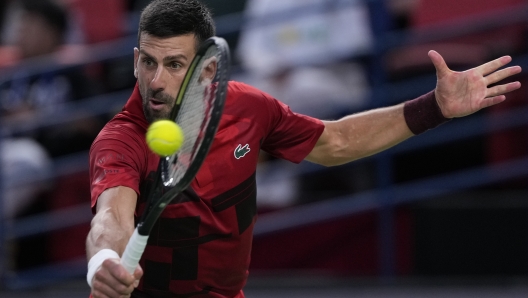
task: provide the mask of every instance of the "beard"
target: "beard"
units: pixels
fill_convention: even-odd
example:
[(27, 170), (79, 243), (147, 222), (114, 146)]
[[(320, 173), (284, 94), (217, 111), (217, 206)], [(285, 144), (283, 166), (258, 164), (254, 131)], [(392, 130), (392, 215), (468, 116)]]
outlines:
[[(172, 97), (161, 91), (155, 91), (149, 88), (142, 91), (140, 87), (140, 93), (142, 97), (142, 103), (144, 115), (147, 121), (147, 122), (151, 123), (157, 120), (165, 119), (169, 119), (175, 100), (176, 99)], [(165, 107), (161, 110), (154, 110), (150, 107), (149, 102), (150, 97), (155, 99), (155, 100), (165, 104)]]

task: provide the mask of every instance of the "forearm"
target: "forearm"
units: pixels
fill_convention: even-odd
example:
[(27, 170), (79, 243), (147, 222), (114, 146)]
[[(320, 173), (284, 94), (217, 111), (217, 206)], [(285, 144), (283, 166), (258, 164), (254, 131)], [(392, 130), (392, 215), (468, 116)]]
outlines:
[(407, 139), (413, 135), (406, 123), (403, 112), (403, 103), (399, 105), (371, 110), (369, 111), (348, 116), (337, 121), (325, 121), (325, 131), (314, 149), (306, 159), (313, 162), (328, 166), (343, 164), (355, 160), (372, 155), (391, 147)]
[(134, 229), (134, 213), (136, 205), (137, 196), (134, 190), (126, 187), (114, 187), (106, 190), (99, 196), (97, 204), (97, 211), (91, 223), (91, 228), (86, 241), (87, 258), (89, 259), (100, 250), (105, 248), (113, 250), (121, 256)]
[(336, 122), (336, 127), (343, 136), (343, 143), (338, 148), (336, 155), (341, 163), (347, 162), (372, 155), (389, 148), (413, 136), (413, 134), (409, 129), (404, 118), (403, 109), (403, 103), (395, 106), (377, 109), (354, 115), (348, 116)]
[(86, 241), (87, 258), (89, 259), (100, 250), (105, 248), (114, 250), (121, 256), (132, 233), (134, 228), (134, 226), (119, 220), (115, 213), (109, 208), (99, 211), (94, 217), (91, 224), (91, 228)]
[(420, 134), (449, 120), (445, 118), (438, 104), (434, 90), (417, 98), (398, 105), (373, 110), (349, 116), (337, 121), (325, 122), (325, 129), (314, 148), (306, 159), (313, 162), (328, 166), (343, 164), (361, 158), (380, 152), (397, 144), (416, 134)]

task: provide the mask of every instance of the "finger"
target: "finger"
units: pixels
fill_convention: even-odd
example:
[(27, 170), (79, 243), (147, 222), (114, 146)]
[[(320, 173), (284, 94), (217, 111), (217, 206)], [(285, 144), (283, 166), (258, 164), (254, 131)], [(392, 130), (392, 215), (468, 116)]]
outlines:
[(518, 89), (521, 87), (521, 83), (517, 81), (505, 84), (494, 86), (490, 88), (488, 88), (487, 93), (487, 97), (499, 96)]
[(504, 95), (497, 95), (499, 96), (495, 96), (486, 98), (485, 97), (482, 101), (479, 107), (479, 109), (483, 109), (490, 106), (495, 105), (502, 102), (506, 99), (506, 96)]
[(130, 294), (123, 294), (117, 291), (113, 288), (107, 284), (99, 283), (97, 286), (92, 289), (92, 293), (91, 293), (93, 298), (104, 298), (125, 297), (129, 297), (132, 295)]
[(501, 67), (511, 62), (512, 58), (509, 56), (503, 56), (501, 57), (476, 67), (476, 69), (480, 74), (484, 76), (489, 74), (495, 71)]
[(108, 259), (103, 262), (102, 267), (96, 274), (96, 279), (107, 285), (120, 295), (127, 295), (131, 293), (134, 289), (134, 284), (135, 278), (130, 274), (126, 270), (121, 264), (119, 259)]
[(103, 262), (103, 266), (105, 266), (115, 279), (123, 284), (128, 285), (132, 285), (135, 279), (122, 265), (119, 260), (115, 259), (108, 259)]
[(436, 69), (437, 77), (439, 79), (450, 71), (442, 56), (437, 52), (433, 50), (428, 51), (428, 55)]
[(133, 286), (134, 286), (135, 289), (139, 284), (139, 282), (143, 274), (143, 271), (140, 265), (137, 265), (139, 266), (135, 269), (134, 274), (135, 281)]
[(520, 66), (513, 66), (511, 67), (505, 68), (492, 73), (489, 75), (485, 77), (487, 83), (485, 84), (489, 85), (500, 81), (510, 76), (520, 73), (522, 70)]
[(94, 280), (92, 292), (92, 296), (95, 298), (117, 297), (123, 296), (111, 286), (98, 280)]
[(99, 270), (95, 275), (93, 283), (93, 289), (98, 291), (102, 293), (107, 296), (101, 296), (104, 297), (116, 297), (130, 294), (134, 289), (133, 284), (124, 284), (116, 279), (111, 273), (106, 270)]

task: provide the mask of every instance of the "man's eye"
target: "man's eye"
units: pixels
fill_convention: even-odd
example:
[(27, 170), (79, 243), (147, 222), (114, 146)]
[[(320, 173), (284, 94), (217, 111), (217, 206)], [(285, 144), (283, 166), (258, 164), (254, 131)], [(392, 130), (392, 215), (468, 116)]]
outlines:
[(155, 63), (150, 59), (144, 59), (143, 61), (146, 66), (151, 66)]
[(176, 62), (171, 62), (170, 67), (173, 69), (177, 69), (181, 68), (181, 64), (180, 64)]

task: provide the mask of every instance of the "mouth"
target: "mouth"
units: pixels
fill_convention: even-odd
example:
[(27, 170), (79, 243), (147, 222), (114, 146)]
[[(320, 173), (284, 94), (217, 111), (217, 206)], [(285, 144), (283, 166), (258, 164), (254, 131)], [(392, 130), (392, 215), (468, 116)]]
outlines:
[(164, 108), (166, 105), (166, 103), (162, 101), (152, 98), (149, 100), (149, 104), (152, 109), (158, 110)]

